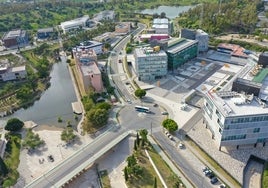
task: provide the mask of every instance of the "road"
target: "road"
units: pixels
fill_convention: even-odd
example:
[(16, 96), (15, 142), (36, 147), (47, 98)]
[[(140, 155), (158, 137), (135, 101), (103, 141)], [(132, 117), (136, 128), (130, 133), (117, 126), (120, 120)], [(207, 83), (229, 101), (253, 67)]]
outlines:
[[(125, 84), (120, 77), (121, 77), (122, 73), (123, 73), (127, 78), (126, 73), (122, 72), (119, 71), (118, 64), (120, 53), (123, 49), (125, 49), (126, 44), (130, 41), (131, 36), (129, 34), (128, 36), (124, 38), (114, 47), (113, 52), (114, 52), (113, 55), (110, 56), (108, 60), (109, 61), (108, 74), (113, 77), (112, 78), (116, 88), (121, 95), (124, 96), (125, 100), (129, 99), (130, 101), (135, 100), (135, 97), (130, 93), (129, 92)], [(146, 26), (143, 24), (138, 24), (138, 29), (132, 32), (133, 37), (134, 36), (141, 32)], [(122, 64), (119, 65), (122, 66)]]

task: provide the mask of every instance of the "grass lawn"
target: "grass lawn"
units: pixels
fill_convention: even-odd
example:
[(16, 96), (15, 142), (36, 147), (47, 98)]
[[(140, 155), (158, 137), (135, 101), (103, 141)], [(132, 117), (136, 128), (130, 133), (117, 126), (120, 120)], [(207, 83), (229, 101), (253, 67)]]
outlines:
[[(152, 187), (154, 183), (154, 179), (156, 176), (157, 182), (157, 186), (158, 188), (162, 188), (163, 186), (159, 178), (149, 160), (144, 150), (140, 148), (138, 148), (137, 152), (134, 153), (135, 158), (136, 157), (138, 165), (140, 165), (143, 169), (143, 174), (137, 177), (133, 176), (131, 176), (127, 182), (127, 186), (133, 188), (152, 188)], [(154, 162), (158, 170), (162, 176), (166, 184), (167, 185), (171, 187), (175, 185), (176, 183), (181, 182), (177, 176), (176, 176), (165, 162), (155, 151), (152, 147), (147, 147), (147, 150), (149, 154)]]
[[(205, 161), (209, 162), (219, 173), (220, 174), (223, 176), (230, 182), (236, 187), (234, 188), (238, 188), (241, 187), (240, 183), (236, 180), (226, 171), (213, 159), (206, 153), (193, 142), (192, 140), (188, 139), (187, 142), (198, 152), (200, 156), (202, 156), (203, 159), (205, 159)], [(197, 157), (199, 158), (198, 155)]]
[(264, 171), (262, 177), (262, 187), (268, 187), (268, 163), (265, 163), (265, 166)]
[(16, 183), (18, 178), (19, 178), (19, 174), (17, 170), (18, 167), (20, 162), (19, 158), (20, 154), (21, 142), (21, 135), (19, 134), (10, 134), (8, 135), (10, 140), (7, 144), (6, 151), (4, 159), (4, 161), (9, 171), (7, 179), (5, 179), (2, 186), (5, 187), (9, 187), (15, 184)]
[(102, 170), (104, 171), (100, 171), (100, 173), (102, 185), (103, 188), (111, 188), (110, 181), (109, 179), (107, 170)]

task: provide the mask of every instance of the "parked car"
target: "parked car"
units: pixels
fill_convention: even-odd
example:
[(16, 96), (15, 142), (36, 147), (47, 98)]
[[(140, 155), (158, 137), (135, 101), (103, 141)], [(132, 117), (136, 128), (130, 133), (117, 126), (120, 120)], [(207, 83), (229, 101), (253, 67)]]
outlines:
[(181, 141), (178, 145), (178, 148), (181, 149), (185, 148), (185, 146)]
[(160, 114), (164, 115), (168, 115), (168, 113), (169, 112), (165, 111)]
[(174, 140), (173, 136), (169, 134), (168, 138), (171, 140)]
[(158, 104), (154, 103), (153, 105), (154, 107), (158, 107)]
[(216, 184), (218, 181), (217, 177), (214, 177), (210, 180), (211, 184)]
[(218, 187), (221, 188), (226, 188), (226, 185), (224, 184), (222, 184)]

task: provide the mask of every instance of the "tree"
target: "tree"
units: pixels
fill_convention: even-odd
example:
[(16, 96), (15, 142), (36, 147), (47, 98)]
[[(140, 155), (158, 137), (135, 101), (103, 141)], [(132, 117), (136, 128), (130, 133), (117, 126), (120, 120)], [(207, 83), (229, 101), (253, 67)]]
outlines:
[(134, 144), (134, 150), (137, 151), (137, 141), (135, 139)]
[(22, 143), (22, 146), (30, 149), (35, 149), (39, 147), (45, 143), (42, 139), (40, 139), (39, 135), (34, 133), (32, 130), (33, 129), (27, 129), (26, 137), (25, 138)]
[(127, 158), (128, 167), (132, 167), (137, 164), (137, 163), (136, 159), (134, 155), (132, 155)]
[(108, 111), (104, 109), (92, 109), (88, 112), (87, 116), (88, 120), (94, 124), (94, 126), (100, 127), (101, 126), (105, 125), (107, 123), (108, 119)]
[(178, 125), (177, 124), (174, 120), (170, 119), (166, 119), (162, 122), (162, 126), (168, 130), (169, 132), (173, 132), (177, 130), (178, 129)]
[(165, 12), (161, 12), (160, 17), (161, 18), (166, 18), (166, 13)]
[(157, 178), (155, 176), (154, 181), (153, 188), (157, 188)]
[(125, 181), (128, 181), (128, 171), (126, 166), (124, 169), (124, 173)]
[(67, 142), (65, 143), (69, 143), (73, 141), (76, 137), (76, 135), (75, 135), (72, 127), (68, 127), (64, 129), (61, 134), (61, 140)]
[(142, 89), (137, 89), (135, 92), (135, 96), (141, 99), (142, 98), (146, 95), (146, 91)]
[(137, 132), (136, 137), (136, 141), (138, 147), (140, 144), (140, 140), (138, 132)]
[(6, 126), (5, 125), (5, 130), (12, 131), (17, 131), (21, 130), (24, 125), (24, 122), (23, 122), (17, 118), (12, 118), (8, 120)]
[(5, 177), (8, 173), (8, 169), (1, 156), (0, 158), (0, 175), (1, 177)]
[(145, 129), (143, 129), (139, 131), (139, 133), (142, 139), (142, 141), (146, 142), (147, 140), (148, 131)]

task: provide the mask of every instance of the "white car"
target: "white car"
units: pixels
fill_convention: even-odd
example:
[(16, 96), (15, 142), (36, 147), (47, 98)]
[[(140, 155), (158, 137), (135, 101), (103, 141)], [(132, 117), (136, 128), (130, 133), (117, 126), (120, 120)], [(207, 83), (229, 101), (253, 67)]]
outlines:
[(183, 143), (181, 141), (178, 145), (179, 150), (180, 149), (183, 149), (185, 147)]

